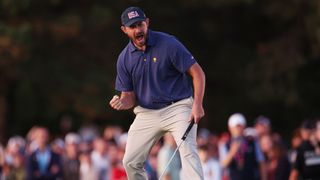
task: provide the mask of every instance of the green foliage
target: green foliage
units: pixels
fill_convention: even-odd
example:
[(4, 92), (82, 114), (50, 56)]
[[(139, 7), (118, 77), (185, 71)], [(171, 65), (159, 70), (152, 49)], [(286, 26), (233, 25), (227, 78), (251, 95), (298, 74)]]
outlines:
[(1, 0), (0, 3), (0, 11), (4, 14), (8, 16), (13, 17), (19, 16), (19, 14), (27, 10), (30, 6), (31, 0)]
[(275, 127), (281, 129), (290, 121), (288, 131), (296, 126), (303, 117), (320, 115), (317, 109), (320, 100), (318, 95), (319, 66), (315, 65), (320, 61), (320, 2), (316, 0), (309, 1), (297, 0), (228, 0), (201, 0), (183, 1), (179, 0), (149, 1), (134, 0), (126, 1), (72, 1), (52, 0), (48, 1), (38, 0), (0, 0), (0, 95), (8, 98), (8, 106), (12, 108), (8, 120), (13, 133), (23, 132), (36, 123), (43, 123), (49, 125), (57, 124), (62, 113), (74, 115), (77, 126), (91, 122), (100, 124), (118, 123), (127, 128), (132, 120), (132, 112), (117, 112), (108, 107), (108, 102), (114, 94), (115, 64), (118, 55), (128, 41), (119, 28), (121, 11), (129, 5), (142, 6), (151, 20), (151, 29), (172, 33), (185, 44), (205, 70), (207, 78), (207, 85), (205, 101), (206, 116), (202, 124), (217, 131), (226, 130), (226, 120), (231, 113), (238, 112), (244, 113), (250, 121), (260, 114), (268, 115), (274, 122)]

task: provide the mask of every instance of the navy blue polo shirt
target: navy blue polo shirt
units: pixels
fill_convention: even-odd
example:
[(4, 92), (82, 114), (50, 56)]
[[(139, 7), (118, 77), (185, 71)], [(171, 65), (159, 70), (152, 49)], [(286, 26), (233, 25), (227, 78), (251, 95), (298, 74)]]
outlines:
[(128, 44), (119, 55), (117, 63), (117, 75), (115, 87), (119, 91), (125, 92), (134, 91), (138, 105), (150, 109), (159, 109), (169, 105), (173, 102), (192, 96), (193, 92), (191, 79), (186, 72), (196, 61), (191, 54), (174, 36), (159, 32), (148, 30), (146, 49), (145, 51), (138, 50), (131, 41)]

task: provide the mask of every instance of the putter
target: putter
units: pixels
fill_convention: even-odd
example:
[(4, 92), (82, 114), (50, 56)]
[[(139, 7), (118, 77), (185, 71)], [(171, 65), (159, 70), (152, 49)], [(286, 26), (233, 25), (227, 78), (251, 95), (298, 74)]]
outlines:
[(164, 170), (159, 178), (159, 180), (161, 180), (169, 166), (175, 155), (181, 145), (185, 140), (186, 139), (188, 134), (192, 128), (194, 124), (194, 121), (192, 120), (185, 132), (181, 139), (180, 143), (179, 144), (175, 150), (169, 161)]

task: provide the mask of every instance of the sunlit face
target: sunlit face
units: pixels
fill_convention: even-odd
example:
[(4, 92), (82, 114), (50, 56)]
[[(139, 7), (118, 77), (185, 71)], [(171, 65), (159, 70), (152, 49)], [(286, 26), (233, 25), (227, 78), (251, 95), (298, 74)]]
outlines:
[(266, 153), (270, 151), (272, 149), (273, 143), (272, 139), (271, 139), (270, 135), (266, 135), (262, 136), (260, 140), (260, 144), (262, 152)]
[(146, 21), (139, 21), (135, 23), (128, 27), (126, 26), (121, 26), (122, 31), (126, 34), (137, 48), (144, 51), (147, 39), (147, 34), (149, 23), (149, 19), (144, 20)]
[(199, 150), (198, 153), (199, 157), (201, 161), (202, 162), (206, 162), (208, 158), (208, 152), (204, 150)]
[(236, 127), (230, 127), (229, 125), (229, 130), (232, 136), (235, 137), (242, 136), (244, 132), (245, 126), (239, 124), (239, 125), (234, 126)]
[(43, 128), (39, 128), (37, 133), (37, 137), (35, 138), (37, 138), (37, 142), (40, 147), (45, 146), (47, 143), (49, 138), (49, 134), (47, 129)]

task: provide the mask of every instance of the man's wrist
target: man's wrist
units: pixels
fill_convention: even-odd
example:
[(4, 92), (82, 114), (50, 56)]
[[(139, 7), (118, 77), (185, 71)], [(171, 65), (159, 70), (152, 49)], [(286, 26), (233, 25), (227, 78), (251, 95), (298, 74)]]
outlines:
[(198, 106), (202, 106), (202, 101), (194, 99), (193, 104)]

